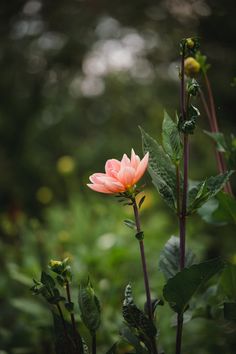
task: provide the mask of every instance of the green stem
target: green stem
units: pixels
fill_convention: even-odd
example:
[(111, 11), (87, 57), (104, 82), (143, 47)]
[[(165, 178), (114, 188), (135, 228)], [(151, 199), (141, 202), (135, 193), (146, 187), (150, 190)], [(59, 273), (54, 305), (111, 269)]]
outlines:
[[(142, 265), (144, 281), (146, 296), (146, 300), (147, 306), (148, 316), (151, 322), (153, 322), (153, 317), (152, 304), (150, 291), (149, 280), (148, 276), (146, 260), (144, 244), (143, 239), (141, 239), (140, 241), (139, 239), (140, 252)], [(134, 197), (132, 200), (135, 219), (137, 233), (141, 233), (141, 225), (139, 211), (136, 200)], [(155, 337), (151, 338), (152, 352), (154, 354), (158, 354), (158, 352)]]
[[(83, 351), (83, 344), (82, 339), (76, 329), (76, 324), (74, 314), (75, 313), (71, 312), (70, 315), (72, 325), (73, 335), (75, 342), (76, 349), (78, 354), (81, 354)], [(66, 285), (66, 289), (67, 299), (69, 303), (71, 303), (71, 299), (70, 288), (69, 282), (67, 279), (65, 285)]]
[(59, 303), (57, 304), (56, 305), (56, 306), (58, 310), (62, 323), (65, 337), (68, 338), (67, 327), (66, 329), (66, 324), (63, 314), (62, 310)]
[(92, 354), (96, 354), (96, 333), (93, 333), (92, 336)]
[[(185, 252), (186, 230), (186, 218), (187, 202), (188, 180), (188, 175), (189, 153), (189, 148), (188, 135), (184, 133), (184, 139), (183, 146), (184, 144), (183, 150), (184, 148), (183, 155), (184, 165), (183, 188), (181, 208), (179, 207), (179, 211), (178, 215), (179, 219), (179, 226), (180, 248), (180, 270), (183, 270), (185, 263)], [(181, 82), (180, 101), (181, 115), (183, 120), (187, 120), (186, 113), (185, 87), (184, 65), (185, 55), (185, 45), (184, 43), (181, 58)], [(183, 327), (183, 317), (180, 313), (177, 316), (176, 345), (176, 354), (181, 354), (182, 337)], [(178, 186), (177, 190), (180, 190), (179, 172), (176, 177)], [(178, 204), (180, 205), (180, 192), (178, 195), (179, 199)], [(189, 95), (187, 98), (187, 106), (189, 103)]]

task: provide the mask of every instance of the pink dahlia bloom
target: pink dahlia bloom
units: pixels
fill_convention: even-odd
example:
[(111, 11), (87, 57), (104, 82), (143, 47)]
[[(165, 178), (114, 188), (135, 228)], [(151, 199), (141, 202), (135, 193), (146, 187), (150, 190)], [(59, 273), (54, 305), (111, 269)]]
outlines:
[(132, 148), (131, 155), (130, 159), (125, 153), (121, 161), (115, 159), (111, 159), (106, 162), (105, 167), (105, 173), (96, 173), (90, 176), (89, 178), (92, 183), (86, 185), (93, 190), (98, 192), (110, 194), (121, 193), (126, 191), (130, 189), (140, 180), (147, 168), (148, 163), (149, 153), (146, 154), (141, 161), (139, 156), (135, 154), (134, 150)]

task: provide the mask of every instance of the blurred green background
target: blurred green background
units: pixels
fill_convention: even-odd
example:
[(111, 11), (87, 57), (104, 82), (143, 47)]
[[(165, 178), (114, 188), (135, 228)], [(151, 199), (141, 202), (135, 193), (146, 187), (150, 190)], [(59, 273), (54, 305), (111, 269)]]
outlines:
[[(178, 65), (178, 43), (181, 38), (196, 35), (200, 37), (202, 51), (207, 54), (211, 67), (209, 74), (215, 96), (220, 128), (227, 134), (233, 133), (236, 113), (234, 79), (236, 75), (235, 20), (235, 1), (191, 0), (146, 0), (126, 1), (72, 0), (22, 1), (13, 0), (0, 2), (0, 171), (0, 262), (1, 266), (0, 285), (0, 354), (52, 353), (51, 317), (44, 302), (34, 298), (30, 293), (31, 279), (39, 277), (41, 268), (45, 268), (51, 258), (71, 257), (74, 276), (75, 291), (78, 282), (89, 274), (101, 300), (103, 312), (103, 321), (99, 336), (99, 353), (103, 353), (118, 336), (122, 321), (120, 312), (124, 287), (131, 280), (137, 302), (143, 303), (144, 295), (137, 245), (131, 231), (123, 226), (123, 219), (132, 216), (130, 207), (122, 207), (116, 203), (115, 198), (94, 193), (86, 188), (90, 173), (103, 170), (106, 158), (121, 158), (124, 152), (129, 153), (132, 147), (141, 155), (141, 144), (138, 124), (160, 140), (161, 128), (164, 107), (173, 116), (178, 108), (179, 96)], [(158, 258), (163, 245), (171, 235), (177, 233), (177, 222), (152, 187), (150, 179), (146, 176), (146, 200), (141, 214), (145, 230), (147, 255), (153, 295), (160, 295), (164, 281), (158, 269)], [(205, 223), (196, 215), (188, 224), (189, 243), (200, 259), (222, 255), (236, 262), (235, 234), (233, 226), (214, 227)], [(235, 332), (221, 324), (197, 318), (186, 328), (184, 338), (184, 352), (195, 354), (223, 353), (233, 354), (235, 346)], [(209, 129), (206, 117), (202, 111), (197, 132), (191, 140), (191, 178), (196, 180), (217, 173), (212, 144), (201, 129)], [(159, 310), (160, 328), (160, 340), (167, 353), (172, 354), (176, 330), (171, 326), (172, 314), (167, 305)]]

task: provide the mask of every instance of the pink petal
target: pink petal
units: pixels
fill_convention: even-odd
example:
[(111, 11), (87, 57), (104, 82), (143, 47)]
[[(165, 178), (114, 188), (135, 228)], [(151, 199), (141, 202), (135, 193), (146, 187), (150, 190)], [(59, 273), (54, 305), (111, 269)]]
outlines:
[(107, 160), (105, 167), (106, 174), (112, 177), (116, 177), (116, 176), (120, 169), (120, 165), (121, 165), (120, 161), (119, 161), (115, 159), (109, 159), (111, 160)]
[(135, 183), (141, 179), (141, 178), (144, 174), (146, 170), (148, 165), (149, 153), (147, 152), (144, 157), (141, 161), (136, 170), (134, 182)]
[(117, 176), (118, 180), (126, 187), (130, 187), (134, 184), (135, 170), (134, 168), (130, 167), (124, 167), (123, 169), (122, 167)]
[(132, 148), (131, 153), (131, 167), (134, 167), (132, 168), (137, 169), (138, 166), (140, 162), (140, 160), (139, 156), (135, 154), (134, 150)]
[(126, 154), (124, 154), (121, 161), (121, 165), (120, 169), (124, 168), (125, 167), (130, 167), (130, 160)]
[(125, 191), (125, 187), (119, 182), (105, 182), (104, 186), (106, 186), (104, 187), (110, 191), (110, 192), (116, 194), (114, 193), (119, 193)]
[(113, 193), (104, 186), (105, 185), (99, 184), (87, 184), (88, 187), (93, 190), (99, 192), (108, 194), (112, 194)]
[(118, 193), (125, 190), (124, 186), (116, 179), (112, 177), (106, 175), (104, 176), (105, 175), (98, 177), (97, 178), (98, 183), (104, 185), (106, 189), (110, 191), (112, 193)]
[(95, 184), (98, 184), (102, 182), (97, 178), (102, 177), (106, 177), (106, 174), (104, 173), (95, 173), (89, 177), (90, 181)]

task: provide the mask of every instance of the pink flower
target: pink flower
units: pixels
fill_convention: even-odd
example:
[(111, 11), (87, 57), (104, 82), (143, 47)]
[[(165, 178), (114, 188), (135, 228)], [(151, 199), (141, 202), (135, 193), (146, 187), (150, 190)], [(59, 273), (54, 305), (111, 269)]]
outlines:
[(147, 168), (148, 163), (149, 153), (148, 152), (140, 162), (139, 156), (135, 154), (134, 150), (132, 148), (131, 155), (130, 159), (125, 153), (121, 161), (114, 159), (107, 160), (105, 167), (105, 173), (96, 173), (90, 176), (89, 178), (92, 183), (86, 185), (93, 190), (98, 192), (110, 194), (121, 193), (131, 189), (136, 183), (140, 180)]

